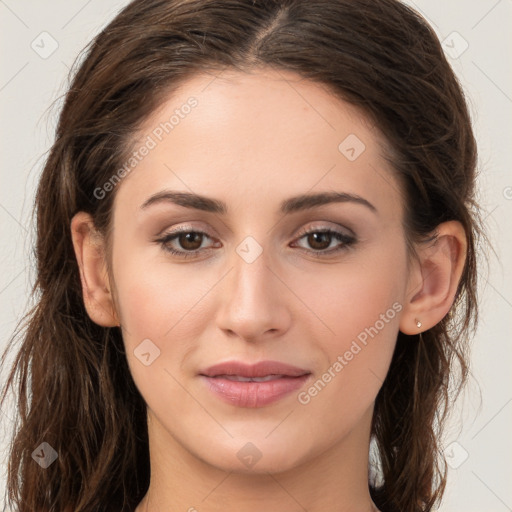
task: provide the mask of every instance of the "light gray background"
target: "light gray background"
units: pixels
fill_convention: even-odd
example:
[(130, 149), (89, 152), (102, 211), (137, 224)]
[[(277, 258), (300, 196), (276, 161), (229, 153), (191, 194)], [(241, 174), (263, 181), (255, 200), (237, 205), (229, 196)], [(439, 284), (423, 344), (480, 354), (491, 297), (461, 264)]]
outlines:
[[(481, 270), (481, 323), (473, 345), (471, 374), (473, 379), (453, 415), (444, 444), (452, 467), (442, 512), (512, 512), (512, 443), (510, 433), (512, 416), (511, 355), (512, 280), (508, 271), (512, 252), (511, 216), (512, 212), (512, 42), (509, 34), (512, 20), (512, 0), (416, 0), (408, 2), (427, 18), (436, 30), (467, 93), (479, 146), (481, 175), (479, 180), (481, 201), (488, 230), (497, 253), (490, 256), (490, 271)], [(0, 79), (1, 128), (0, 249), (0, 350), (4, 349), (17, 321), (25, 310), (34, 272), (31, 255), (35, 234), (30, 217), (36, 183), (53, 136), (61, 96), (65, 92), (68, 69), (82, 48), (128, 2), (124, 0), (0, 0), (0, 42), (3, 56)], [(6, 460), (7, 434), (11, 428), (12, 409), (5, 407), (1, 414), (1, 461)], [(5, 466), (0, 464), (0, 494), (4, 495)], [(3, 383), (7, 373), (4, 367), (0, 375)], [(52, 44), (58, 46), (51, 56)]]

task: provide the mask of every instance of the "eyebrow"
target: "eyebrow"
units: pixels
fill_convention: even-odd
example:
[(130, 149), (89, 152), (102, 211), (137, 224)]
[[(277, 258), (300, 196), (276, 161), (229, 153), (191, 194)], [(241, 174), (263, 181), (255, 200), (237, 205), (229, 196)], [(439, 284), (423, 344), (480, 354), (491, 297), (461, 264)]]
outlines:
[[(327, 192), (308, 194), (303, 194), (289, 198), (283, 201), (280, 206), (279, 212), (283, 214), (288, 214), (310, 209), (331, 203), (353, 203), (365, 206), (374, 213), (378, 213), (376, 207), (365, 199), (357, 195), (348, 193), (331, 191)], [(187, 192), (180, 192), (168, 190), (163, 190), (149, 197), (141, 206), (141, 210), (146, 209), (152, 205), (169, 202), (186, 208), (190, 208), (217, 214), (224, 215), (228, 213), (228, 208), (226, 204), (219, 200), (196, 194)]]

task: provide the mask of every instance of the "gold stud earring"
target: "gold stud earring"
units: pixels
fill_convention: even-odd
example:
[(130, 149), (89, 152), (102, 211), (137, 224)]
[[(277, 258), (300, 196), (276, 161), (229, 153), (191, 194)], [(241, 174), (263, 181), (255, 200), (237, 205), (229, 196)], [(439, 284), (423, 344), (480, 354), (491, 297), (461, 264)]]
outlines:
[(417, 328), (421, 328), (422, 324), (421, 321), (420, 321), (417, 319), (415, 319), (416, 324)]

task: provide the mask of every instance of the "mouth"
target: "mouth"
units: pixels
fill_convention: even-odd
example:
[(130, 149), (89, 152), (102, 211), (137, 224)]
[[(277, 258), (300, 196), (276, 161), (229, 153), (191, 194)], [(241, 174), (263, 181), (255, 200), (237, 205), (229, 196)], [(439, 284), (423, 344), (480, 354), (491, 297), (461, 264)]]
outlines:
[(284, 375), (269, 375), (262, 377), (248, 377), (237, 375), (219, 375), (211, 378), (221, 378), (233, 381), (240, 382), (265, 382), (279, 379), (284, 378), (290, 376)]
[(263, 361), (256, 364), (250, 365), (237, 361), (233, 361), (219, 364), (203, 370), (199, 374), (200, 378), (207, 384), (207, 388), (217, 397), (233, 406), (251, 408), (262, 407), (278, 401), (304, 385), (311, 375), (310, 371), (297, 367), (275, 361)]
[(200, 371), (199, 374), (209, 377), (230, 376), (250, 378), (285, 377), (298, 377), (312, 372), (308, 370), (277, 361), (263, 361), (253, 364), (248, 364), (241, 361), (227, 361), (209, 367)]

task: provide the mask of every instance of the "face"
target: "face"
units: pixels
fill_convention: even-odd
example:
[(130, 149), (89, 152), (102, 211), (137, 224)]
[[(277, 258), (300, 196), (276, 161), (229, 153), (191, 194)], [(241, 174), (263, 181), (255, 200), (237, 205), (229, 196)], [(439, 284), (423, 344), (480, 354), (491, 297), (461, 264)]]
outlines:
[[(113, 285), (130, 371), (148, 407), (150, 442), (158, 442), (162, 453), (174, 451), (228, 471), (284, 471), (344, 445), (352, 435), (367, 439), (373, 404), (387, 372), (395, 344), (408, 279), (406, 246), (402, 224), (403, 206), (398, 184), (383, 156), (383, 138), (357, 109), (334, 97), (322, 87), (287, 72), (261, 71), (252, 75), (226, 71), (216, 79), (209, 75), (195, 76), (148, 118), (135, 143), (136, 160), (117, 187), (114, 205), (111, 260)], [(210, 367), (223, 363), (252, 364), (271, 361), (296, 368), (259, 366), (260, 374), (236, 365), (207, 372)], [(304, 195), (331, 194), (331, 201), (302, 200)], [(267, 382), (246, 381), (253, 376), (268, 376)], [(195, 203), (189, 193), (208, 198)]]

